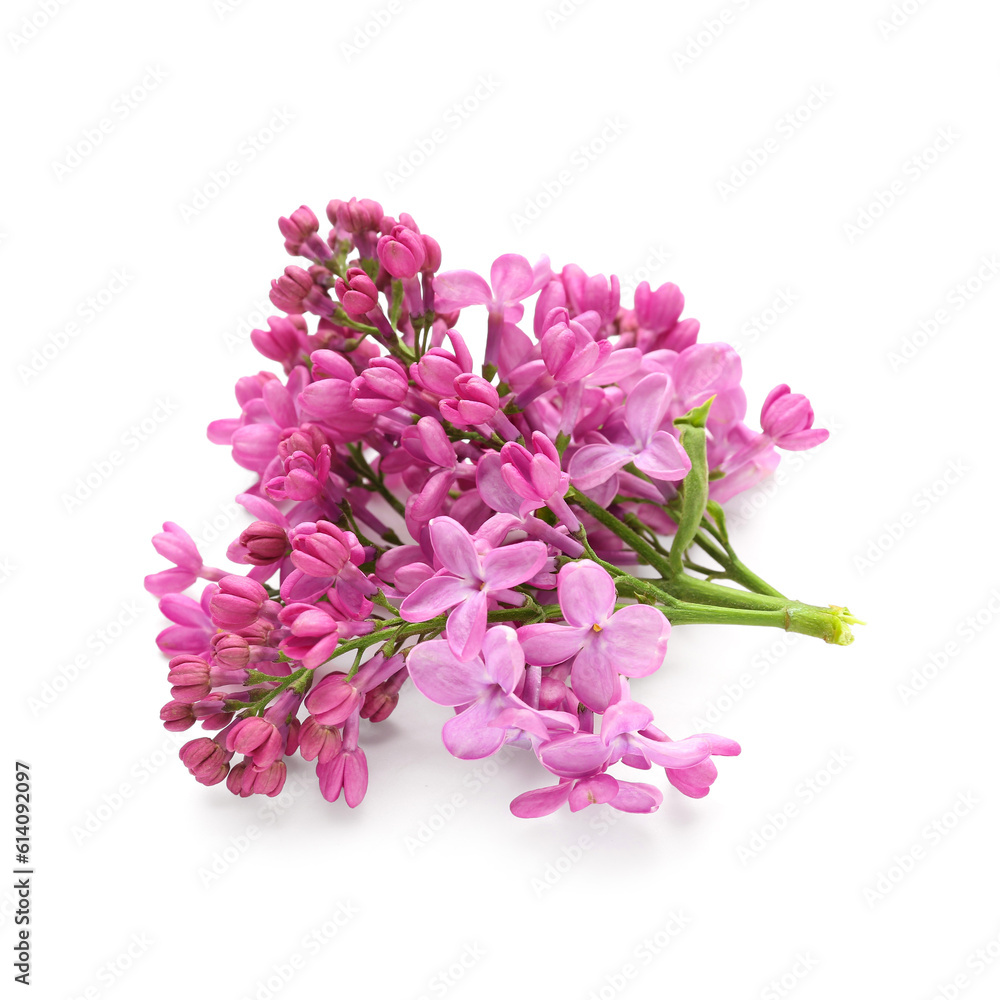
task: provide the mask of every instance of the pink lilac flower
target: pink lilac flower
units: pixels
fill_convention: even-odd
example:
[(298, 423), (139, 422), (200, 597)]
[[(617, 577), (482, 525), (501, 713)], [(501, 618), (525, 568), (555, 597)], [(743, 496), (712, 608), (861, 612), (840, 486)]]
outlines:
[(761, 426), (774, 443), (785, 450), (805, 450), (824, 442), (830, 436), (826, 429), (812, 429), (814, 414), (807, 398), (800, 394), (791, 393), (788, 385), (782, 384), (771, 391), (764, 402), (761, 413)]
[(535, 818), (551, 814), (568, 802), (571, 811), (576, 812), (590, 805), (606, 803), (621, 811), (637, 813), (650, 813), (656, 811), (663, 799), (662, 792), (653, 785), (619, 780), (606, 773), (602, 772), (588, 777), (560, 779), (558, 784), (525, 792), (515, 798), (510, 804), (511, 813), (521, 818)]
[(194, 540), (181, 528), (172, 522), (164, 522), (163, 532), (154, 536), (153, 544), (158, 553), (174, 563), (176, 567), (146, 577), (144, 582), (146, 590), (157, 596), (178, 593), (193, 585), (199, 577), (212, 581), (217, 581), (227, 574), (224, 570), (205, 567)]
[(525, 257), (515, 254), (505, 254), (495, 260), (491, 268), (490, 284), (472, 271), (455, 271), (438, 274), (433, 281), (438, 311), (447, 311), (477, 304), (486, 305), (488, 309), (487, 343), (484, 357), (486, 364), (497, 364), (500, 347), (499, 341), (504, 322), (517, 323), (523, 314), (522, 301), (534, 294), (548, 281), (551, 275), (548, 259), (543, 257), (533, 268)]
[(552, 623), (528, 624), (518, 631), (527, 661), (545, 667), (562, 663), (573, 658), (571, 680), (574, 692), (587, 707), (595, 711), (605, 711), (617, 692), (619, 673), (631, 677), (645, 676), (657, 670), (664, 657), (670, 630), (669, 622), (660, 610), (649, 605), (635, 604), (614, 610), (617, 597), (615, 586), (608, 572), (590, 559), (565, 564), (558, 574), (558, 598), (566, 624)]
[(523, 604), (524, 597), (511, 589), (531, 579), (542, 569), (548, 557), (545, 545), (534, 541), (518, 542), (480, 554), (473, 538), (461, 524), (449, 517), (439, 517), (430, 521), (429, 530), (434, 553), (442, 568), (405, 598), (400, 606), (400, 614), (406, 621), (424, 621), (451, 609), (447, 623), (447, 641), (453, 653), (461, 659), (468, 659), (479, 653), (486, 631), (488, 606), (491, 598), (516, 606)]
[[(740, 358), (726, 343), (702, 343), (677, 285), (640, 283), (630, 304), (617, 278), (510, 253), (495, 258), (488, 281), (468, 269), (441, 271), (443, 250), (406, 212), (391, 217), (378, 202), (353, 197), (326, 205), (326, 220), (302, 204), (277, 221), (286, 252), (295, 258), (270, 285), (276, 313), (249, 336), (266, 365), (236, 380), (236, 413), (208, 425), (209, 440), (227, 447), (249, 479), (237, 499), (250, 518), (233, 528), (225, 554), (235, 571), (206, 566), (191, 535), (168, 520), (152, 542), (169, 565), (145, 578), (168, 622), (155, 639), (166, 660), (171, 699), (159, 710), (162, 724), (175, 733), (199, 724), (210, 734), (185, 743), (180, 759), (199, 783), (225, 785), (238, 796), (279, 794), (292, 754), (314, 763), (323, 798), (358, 806), (369, 786), (362, 730), (392, 716), (408, 677), (424, 697), (455, 710), (441, 732), (444, 745), (456, 756), (477, 759), (506, 746), (530, 750), (557, 782), (516, 796), (510, 811), (525, 818), (600, 804), (636, 814), (656, 811), (663, 792), (608, 769), (663, 767), (668, 784), (691, 798), (706, 795), (719, 774), (712, 758), (739, 753), (738, 743), (709, 733), (672, 741), (631, 696), (628, 681), (659, 669), (671, 630), (667, 615), (689, 597), (696, 577), (699, 615), (732, 618), (733, 590), (713, 582), (720, 574), (741, 587), (749, 577), (715, 550), (719, 571), (667, 554), (678, 538), (713, 557), (711, 541), (685, 530), (704, 517), (709, 532), (726, 535), (719, 508), (773, 472), (781, 449), (799, 450), (825, 441), (807, 398), (780, 384), (763, 403), (759, 431), (749, 426)], [(741, 591), (743, 602), (793, 628), (766, 593)], [(708, 403), (702, 439), (690, 412)], [(485, 333), (485, 355), (477, 358), (468, 345)], [(389, 729), (413, 725), (411, 715)]]
[(407, 658), (407, 669), (416, 688), (432, 701), (440, 705), (461, 707), (460, 712), (445, 724), (442, 731), (443, 742), (451, 754), (462, 759), (479, 759), (495, 753), (505, 742), (505, 729), (492, 726), (492, 722), (511, 702), (510, 697), (520, 681), (524, 671), (524, 655), (514, 629), (502, 624), (487, 630), (482, 642), (482, 655), (470, 660), (460, 660), (446, 642), (434, 640), (416, 645)]
[(359, 715), (356, 711), (348, 719), (345, 725), (340, 746), (327, 757), (320, 755), (317, 761), (317, 775), (321, 792), (325, 800), (332, 802), (337, 800), (343, 790), (347, 805), (353, 809), (365, 798), (368, 784), (368, 767), (366, 755), (358, 745), (359, 727)]
[(691, 463), (675, 436), (661, 428), (671, 399), (669, 378), (665, 374), (653, 373), (644, 377), (629, 393), (624, 410), (625, 429), (629, 432), (624, 442), (616, 443), (606, 440), (602, 443), (586, 444), (575, 453), (570, 464), (570, 478), (579, 489), (588, 490), (605, 483), (630, 462), (650, 478), (669, 482), (682, 479), (690, 469)]

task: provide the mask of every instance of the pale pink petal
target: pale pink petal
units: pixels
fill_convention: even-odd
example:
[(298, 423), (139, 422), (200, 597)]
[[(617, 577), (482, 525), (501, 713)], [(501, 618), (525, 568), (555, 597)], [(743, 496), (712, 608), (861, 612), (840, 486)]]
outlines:
[(663, 797), (662, 792), (654, 786), (647, 784), (622, 781), (619, 785), (619, 792), (610, 803), (613, 807), (621, 811), (633, 813), (650, 813), (655, 811), (662, 802)]
[(612, 615), (617, 595), (616, 589), (609, 573), (595, 562), (586, 559), (565, 564), (560, 571), (558, 581), (558, 599), (566, 621), (575, 626), (603, 626)]
[(481, 579), (480, 560), (471, 537), (463, 526), (450, 517), (437, 517), (430, 522), (430, 534), (435, 553), (440, 561), (449, 571), (467, 579)]
[(608, 655), (606, 647), (594, 642), (588, 642), (574, 660), (571, 673), (571, 682), (574, 693), (589, 708), (597, 712), (605, 712), (618, 689), (618, 677), (616, 665)]
[(457, 270), (438, 274), (433, 280), (435, 299), (435, 307), (442, 312), (448, 312), (475, 304), (488, 304), (492, 298), (490, 288), (482, 277), (469, 270)]
[(595, 636), (594, 641), (604, 646), (619, 672), (631, 677), (645, 676), (654, 672), (662, 665), (671, 629), (669, 622), (660, 610), (649, 605), (636, 604), (625, 607), (612, 615), (603, 631)]
[(587, 444), (576, 451), (571, 458), (568, 471), (573, 485), (582, 490), (589, 490), (606, 482), (620, 469), (633, 459), (633, 452), (616, 445), (606, 444)]
[(619, 793), (619, 782), (610, 775), (603, 773), (589, 778), (576, 781), (569, 796), (569, 803), (571, 811), (575, 812), (592, 804), (600, 804), (611, 802)]
[(620, 700), (609, 706), (602, 717), (600, 733), (602, 740), (608, 745), (617, 737), (624, 734), (633, 733), (643, 729), (651, 723), (653, 719), (652, 712), (645, 706), (631, 700)]
[(669, 768), (685, 768), (700, 763), (711, 755), (711, 747), (709, 741), (701, 737), (688, 737), (682, 740), (665, 742), (655, 741), (640, 735), (632, 738), (642, 749), (652, 763)]
[(440, 640), (431, 640), (417, 644), (409, 653), (406, 662), (407, 670), (416, 688), (430, 700), (440, 705), (449, 706), (463, 705), (476, 699), (490, 682), (481, 661), (460, 661), (451, 650), (447, 642)]
[(521, 502), (521, 498), (510, 487), (502, 473), (503, 461), (499, 453), (492, 451), (487, 451), (478, 462), (476, 474), (476, 486), (483, 500), (495, 511), (512, 514), (518, 513)]
[(545, 544), (537, 541), (524, 541), (494, 549), (482, 558), (482, 575), (490, 591), (507, 589), (521, 584), (531, 579), (542, 569), (548, 557)]
[(467, 660), (479, 653), (486, 632), (487, 618), (487, 594), (485, 590), (473, 590), (469, 596), (452, 610), (447, 619), (446, 638), (453, 653), (462, 660)]
[(400, 616), (409, 622), (425, 622), (464, 600), (474, 592), (468, 583), (455, 577), (442, 574), (437, 574), (421, 584), (403, 600), (400, 606)]
[(488, 629), (482, 641), (483, 656), (486, 666), (486, 676), (506, 694), (510, 694), (518, 684), (524, 672), (525, 658), (514, 629), (505, 625), (499, 625)]
[(491, 701), (485, 699), (476, 702), (468, 708), (448, 721), (442, 728), (442, 739), (447, 749), (453, 756), (463, 759), (479, 759), (493, 754), (505, 743), (506, 731), (490, 724), (496, 713)]
[(495, 260), (491, 268), (491, 282), (494, 301), (504, 305), (516, 303), (530, 293), (534, 277), (531, 266), (525, 257), (515, 254), (505, 254)]
[(666, 431), (658, 431), (651, 438), (645, 448), (636, 455), (634, 461), (637, 468), (654, 479), (671, 482), (683, 479), (691, 469), (691, 461), (675, 437)]
[(718, 775), (718, 769), (710, 758), (690, 767), (681, 769), (673, 768), (665, 768), (666, 775), (671, 784), (684, 794), (692, 798), (701, 798), (709, 793), (710, 787)]
[(580, 651), (589, 629), (552, 623), (542, 623), (522, 626), (518, 631), (518, 637), (527, 662), (539, 666), (552, 666), (564, 662)]
[(564, 780), (553, 786), (533, 790), (523, 793), (510, 802), (510, 811), (520, 818), (535, 818), (551, 814), (563, 805), (568, 799), (572, 785), (572, 781)]
[(587, 734), (574, 734), (559, 737), (543, 745), (538, 752), (543, 765), (553, 773), (565, 777), (584, 777), (602, 769), (610, 757), (610, 752), (598, 735)]
[(646, 444), (660, 428), (672, 399), (671, 382), (669, 376), (661, 372), (654, 372), (641, 379), (629, 393), (625, 406), (625, 423), (637, 441)]
[(193, 572), (179, 567), (174, 567), (155, 574), (148, 575), (144, 579), (144, 586), (147, 591), (155, 596), (162, 597), (166, 595), (179, 593), (195, 583), (197, 577)]

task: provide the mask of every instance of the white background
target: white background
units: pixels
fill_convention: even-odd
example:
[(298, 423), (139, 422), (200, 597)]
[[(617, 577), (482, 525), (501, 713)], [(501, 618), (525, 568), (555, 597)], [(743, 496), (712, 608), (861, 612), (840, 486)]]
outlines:
[[(606, 997), (995, 997), (998, 987), (996, 727), (998, 629), (995, 444), (997, 261), (997, 5), (978, 0), (884, 2), (566, 3), (393, 0), (393, 4), (187, 0), (157, 5), (120, 1), (14, 3), (4, 6), (1, 79), (8, 121), (0, 221), (6, 351), (2, 374), (8, 421), (2, 549), (7, 633), (4, 756), (29, 761), (33, 777), (33, 983), (38, 997), (305, 996)], [(166, 566), (148, 543), (165, 519), (185, 525), (216, 563), (245, 519), (228, 502), (249, 480), (203, 433), (208, 420), (236, 414), (231, 383), (264, 366), (247, 337), (268, 313), (267, 284), (286, 264), (276, 217), (350, 195), (377, 197), (391, 215), (408, 210), (444, 247), (444, 267), (484, 270), (506, 251), (681, 287), (706, 339), (740, 346), (753, 419), (767, 390), (782, 380), (810, 397), (832, 439), (814, 454), (788, 457), (773, 484), (733, 504), (736, 546), (750, 566), (799, 599), (846, 604), (868, 622), (849, 649), (752, 629), (676, 628), (664, 669), (640, 688), (666, 731), (682, 737), (704, 719), (744, 746), (702, 802), (668, 791), (659, 813), (607, 822), (597, 808), (527, 823), (509, 815), (507, 801), (545, 776), (523, 755), (487, 767), (448, 758), (437, 730), (448, 714), (406, 688), (397, 715), (364, 738), (373, 778), (361, 809), (323, 802), (303, 761), (279, 803), (198, 787), (175, 757), (176, 738), (159, 728), (166, 667), (152, 641), (162, 622), (141, 577)], [(66, 498), (116, 450), (124, 456), (81, 504)], [(11, 890), (0, 896), (6, 957), (14, 933)], [(940, 310), (935, 337), (920, 330)]]

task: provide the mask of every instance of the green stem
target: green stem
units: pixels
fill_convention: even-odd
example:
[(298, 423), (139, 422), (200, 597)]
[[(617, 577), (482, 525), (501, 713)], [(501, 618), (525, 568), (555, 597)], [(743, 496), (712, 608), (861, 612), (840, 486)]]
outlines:
[(602, 524), (629, 544), (635, 552), (663, 575), (670, 575), (671, 569), (666, 559), (643, 538), (617, 517), (601, 507), (590, 498), (575, 488), (571, 488), (567, 495), (567, 499), (571, 500)]
[[(695, 543), (714, 559), (724, 568), (726, 577), (756, 593), (778, 597), (784, 597), (784, 595), (750, 570), (736, 557), (732, 549), (726, 543), (724, 551), (711, 542), (703, 533), (699, 532), (695, 538)], [(706, 525), (707, 530), (712, 530)]]
[(359, 446), (348, 445), (348, 449), (352, 457), (355, 470), (368, 479), (374, 488), (392, 507), (400, 516), (405, 516), (405, 505), (386, 488), (381, 478), (372, 468), (364, 457), (362, 450)]

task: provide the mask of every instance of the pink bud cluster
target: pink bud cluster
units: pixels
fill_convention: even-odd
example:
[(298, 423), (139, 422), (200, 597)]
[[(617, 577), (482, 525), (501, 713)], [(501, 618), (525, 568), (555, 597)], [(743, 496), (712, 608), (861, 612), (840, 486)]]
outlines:
[[(236, 384), (237, 416), (212, 422), (207, 434), (255, 478), (238, 500), (252, 518), (227, 549), (239, 572), (205, 567), (192, 538), (168, 521), (153, 544), (173, 565), (145, 579), (170, 624), (156, 638), (167, 657), (171, 698), (160, 714), (166, 728), (179, 732), (197, 724), (210, 733), (186, 743), (179, 756), (199, 783), (222, 783), (239, 796), (280, 793), (291, 757), (314, 763), (322, 796), (357, 806), (369, 788), (363, 734), (391, 716), (407, 678), (429, 700), (454, 711), (441, 730), (445, 747), (460, 759), (479, 759), (511, 744), (532, 752), (550, 783), (516, 797), (510, 810), (525, 818), (602, 802), (629, 812), (653, 812), (664, 796), (655, 784), (627, 780), (610, 768), (663, 769), (670, 784), (689, 797), (706, 795), (717, 774), (712, 757), (739, 753), (736, 742), (710, 733), (670, 739), (631, 693), (630, 681), (659, 669), (672, 627), (661, 609), (618, 592), (614, 567), (635, 567), (637, 553), (584, 508), (581, 498), (668, 536), (676, 529), (668, 510), (691, 466), (674, 420), (712, 399), (705, 431), (711, 500), (723, 503), (761, 481), (779, 462), (775, 448), (802, 449), (823, 441), (807, 399), (780, 385), (766, 398), (759, 432), (747, 425), (740, 357), (725, 343), (702, 342), (676, 285), (638, 286), (633, 306), (623, 305), (618, 280), (507, 253), (494, 262), (488, 280), (470, 271), (441, 272), (441, 247), (406, 214), (393, 219), (373, 200), (329, 203), (326, 228), (305, 205), (278, 222), (289, 255), (304, 258), (272, 282), (270, 297), (278, 313), (251, 337), (260, 354), (283, 368), (242, 377)], [(478, 372), (462, 332), (486, 327), (485, 365)], [(201, 594), (183, 593), (202, 580)]]

